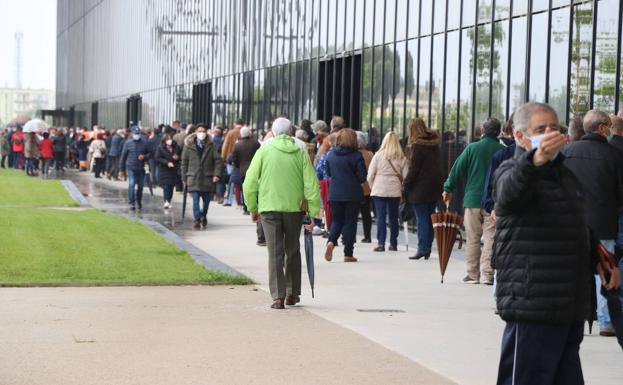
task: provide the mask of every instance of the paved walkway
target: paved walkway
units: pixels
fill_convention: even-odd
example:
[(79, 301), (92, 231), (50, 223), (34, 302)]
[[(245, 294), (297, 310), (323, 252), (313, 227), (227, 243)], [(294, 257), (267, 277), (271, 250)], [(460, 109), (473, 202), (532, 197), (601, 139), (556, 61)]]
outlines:
[(375, 385), (380, 384), (452, 384), (425, 368), (344, 328), (298, 308), (280, 312), (273, 311), (265, 306), (265, 294), (252, 287), (129, 287), (0, 289), (0, 313), (3, 317), (0, 332), (0, 385), (204, 385), (345, 384)]
[[(444, 285), (440, 284), (438, 262), (434, 254), (429, 261), (410, 261), (406, 259), (413, 251), (374, 253), (371, 245), (356, 244), (355, 254), (361, 261), (356, 264), (344, 264), (337, 248), (333, 262), (329, 263), (322, 260), (324, 239), (315, 236), (316, 260), (316, 299), (311, 299), (304, 279), (302, 305), (306, 310), (350, 329), (458, 383), (479, 385), (494, 383), (497, 370), (500, 340), (504, 324), (493, 312), (494, 306), (491, 287), (482, 285), (464, 285), (459, 282), (464, 274), (464, 264), (459, 258), (451, 260)], [(153, 220), (161, 220), (187, 240), (257, 281), (265, 291), (267, 280), (267, 251), (255, 245), (255, 226), (239, 210), (214, 204), (210, 207), (208, 231), (193, 231), (189, 229), (190, 219), (180, 226), (178, 210), (163, 216), (159, 197), (154, 197), (140, 216)], [(581, 352), (585, 377), (588, 384), (619, 384), (623, 376), (622, 353), (612, 338), (599, 337), (594, 334), (585, 337)], [(126, 212), (119, 201), (112, 201), (109, 195), (124, 193), (111, 187), (124, 187), (124, 184), (105, 181), (94, 183), (89, 179), (78, 186), (84, 191), (90, 191), (93, 196), (88, 199), (96, 206)], [(175, 195), (174, 203), (179, 211), (180, 195)], [(265, 304), (269, 304), (271, 298), (265, 293)], [(394, 310), (397, 312), (377, 312), (373, 310)], [(109, 197), (98, 198), (102, 194)]]

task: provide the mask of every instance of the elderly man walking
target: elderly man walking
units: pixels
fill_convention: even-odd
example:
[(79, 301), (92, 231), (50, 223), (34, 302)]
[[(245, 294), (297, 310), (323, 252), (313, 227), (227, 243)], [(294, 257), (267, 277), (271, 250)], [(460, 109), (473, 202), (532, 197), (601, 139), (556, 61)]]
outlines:
[[(482, 208), (482, 200), (486, 175), (490, 161), (495, 153), (504, 147), (497, 139), (501, 129), (501, 123), (496, 118), (489, 118), (483, 125), (484, 135), (479, 141), (468, 145), (455, 162), (445, 183), (443, 197), (444, 202), (449, 202), (452, 198), (452, 192), (461, 180), (466, 179), (466, 187), (463, 205), (465, 209), (465, 226), (467, 239), (466, 252), (467, 275), (462, 282), (469, 284), (477, 284), (481, 282), (489, 285), (493, 285), (493, 270), (490, 263), (495, 229), (495, 222), (489, 213)], [(481, 254), (480, 242), (482, 236), (485, 240)]]
[(254, 222), (261, 220), (266, 239), (269, 256), (269, 285), (273, 303), (271, 307), (275, 309), (285, 309), (284, 303), (290, 306), (294, 305), (300, 301), (301, 280), (301, 269), (300, 236), (305, 207), (312, 218), (318, 213), (320, 204), (318, 181), (308, 155), (297, 146), (291, 135), (291, 122), (284, 118), (279, 118), (274, 121), (272, 128), (275, 138), (261, 147), (255, 154), (247, 172), (243, 186), (244, 198)]
[[(497, 220), (495, 238), (494, 266), (497, 270), (497, 309), (506, 326), (503, 337), (497, 385), (520, 385), (551, 384), (579, 385), (584, 383), (580, 361), (579, 350), (583, 337), (583, 324), (589, 312), (591, 281), (591, 271), (596, 269), (595, 260), (591, 258), (593, 243), (587, 226), (581, 181), (567, 168), (563, 156), (557, 155), (566, 143), (566, 136), (560, 133), (559, 122), (555, 112), (548, 104), (530, 103), (519, 107), (514, 116), (515, 130), (514, 134), (518, 144), (514, 157), (501, 164), (494, 176), (494, 197)], [(609, 282), (603, 284), (608, 288), (618, 286), (618, 275), (614, 273)]]
[[(618, 236), (619, 214), (623, 201), (623, 154), (607, 141), (612, 123), (608, 114), (597, 110), (593, 110), (586, 113), (583, 120), (583, 128), (586, 133), (580, 140), (572, 142), (563, 151), (565, 158), (565, 164), (576, 176), (584, 188), (584, 206), (587, 224), (595, 233), (602, 243), (610, 252), (614, 252), (615, 242)], [(597, 282), (597, 312), (601, 336), (616, 336), (610, 319), (606, 299), (600, 294), (599, 276), (596, 276)]]

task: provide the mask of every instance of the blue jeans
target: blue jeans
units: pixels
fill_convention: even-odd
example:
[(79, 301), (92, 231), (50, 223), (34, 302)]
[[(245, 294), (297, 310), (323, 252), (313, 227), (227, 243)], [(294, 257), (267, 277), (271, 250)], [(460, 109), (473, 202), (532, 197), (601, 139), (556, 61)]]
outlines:
[[(211, 198), (212, 192), (206, 192), (192, 191), (193, 209), (193, 214), (195, 221), (199, 221), (207, 216), (207, 214)], [(200, 208), (200, 199), (203, 200), (203, 208)]]
[(28, 175), (32, 175), (34, 173), (35, 161), (36, 161), (35, 158), (26, 158), (25, 161), (25, 168), (26, 172)]
[[(128, 201), (130, 205), (134, 205), (136, 201), (139, 205), (142, 204), (142, 197), (143, 189), (145, 178), (145, 170), (128, 170)], [(136, 184), (136, 193), (134, 188)]]
[(234, 196), (234, 185), (230, 177), (230, 180), (227, 186), (227, 195), (225, 199), (225, 204), (232, 205)]
[(13, 153), (13, 159), (12, 157), (13, 164), (13, 168), (15, 169), (19, 169), (20, 164), (23, 162), (23, 153), (19, 152), (21, 153)]
[(428, 203), (424, 203), (414, 204), (413, 207), (416, 219), (418, 240), (417, 255), (423, 255), (431, 252), (434, 235), (431, 216), (435, 211), (436, 202), (430, 202)]
[(379, 246), (384, 246), (386, 241), (387, 227), (386, 219), (389, 214), (390, 238), (390, 246), (397, 247), (399, 227), (400, 226), (398, 216), (400, 201), (400, 197), (379, 197), (373, 196), (377, 226), (377, 238)]

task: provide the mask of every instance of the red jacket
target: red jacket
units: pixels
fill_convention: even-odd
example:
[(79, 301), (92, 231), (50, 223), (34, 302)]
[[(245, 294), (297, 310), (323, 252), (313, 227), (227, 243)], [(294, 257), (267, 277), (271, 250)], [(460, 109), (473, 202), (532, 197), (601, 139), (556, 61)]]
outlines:
[(45, 159), (49, 159), (53, 158), (53, 146), (52, 141), (48, 138), (44, 139), (43, 139), (39, 145), (39, 150), (41, 158)]
[(21, 131), (17, 131), (13, 134), (12, 139), (12, 149), (14, 153), (23, 153), (24, 147), (24, 135)]

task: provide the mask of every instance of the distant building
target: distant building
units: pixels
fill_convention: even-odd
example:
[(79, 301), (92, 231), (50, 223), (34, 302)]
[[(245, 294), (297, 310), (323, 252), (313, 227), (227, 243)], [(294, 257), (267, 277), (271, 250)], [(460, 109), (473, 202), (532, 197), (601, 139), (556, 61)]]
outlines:
[(55, 94), (54, 90), (40, 89), (0, 88), (0, 126), (6, 125), (14, 118), (20, 115), (35, 116), (36, 110), (49, 109), (54, 108), (55, 102)]

